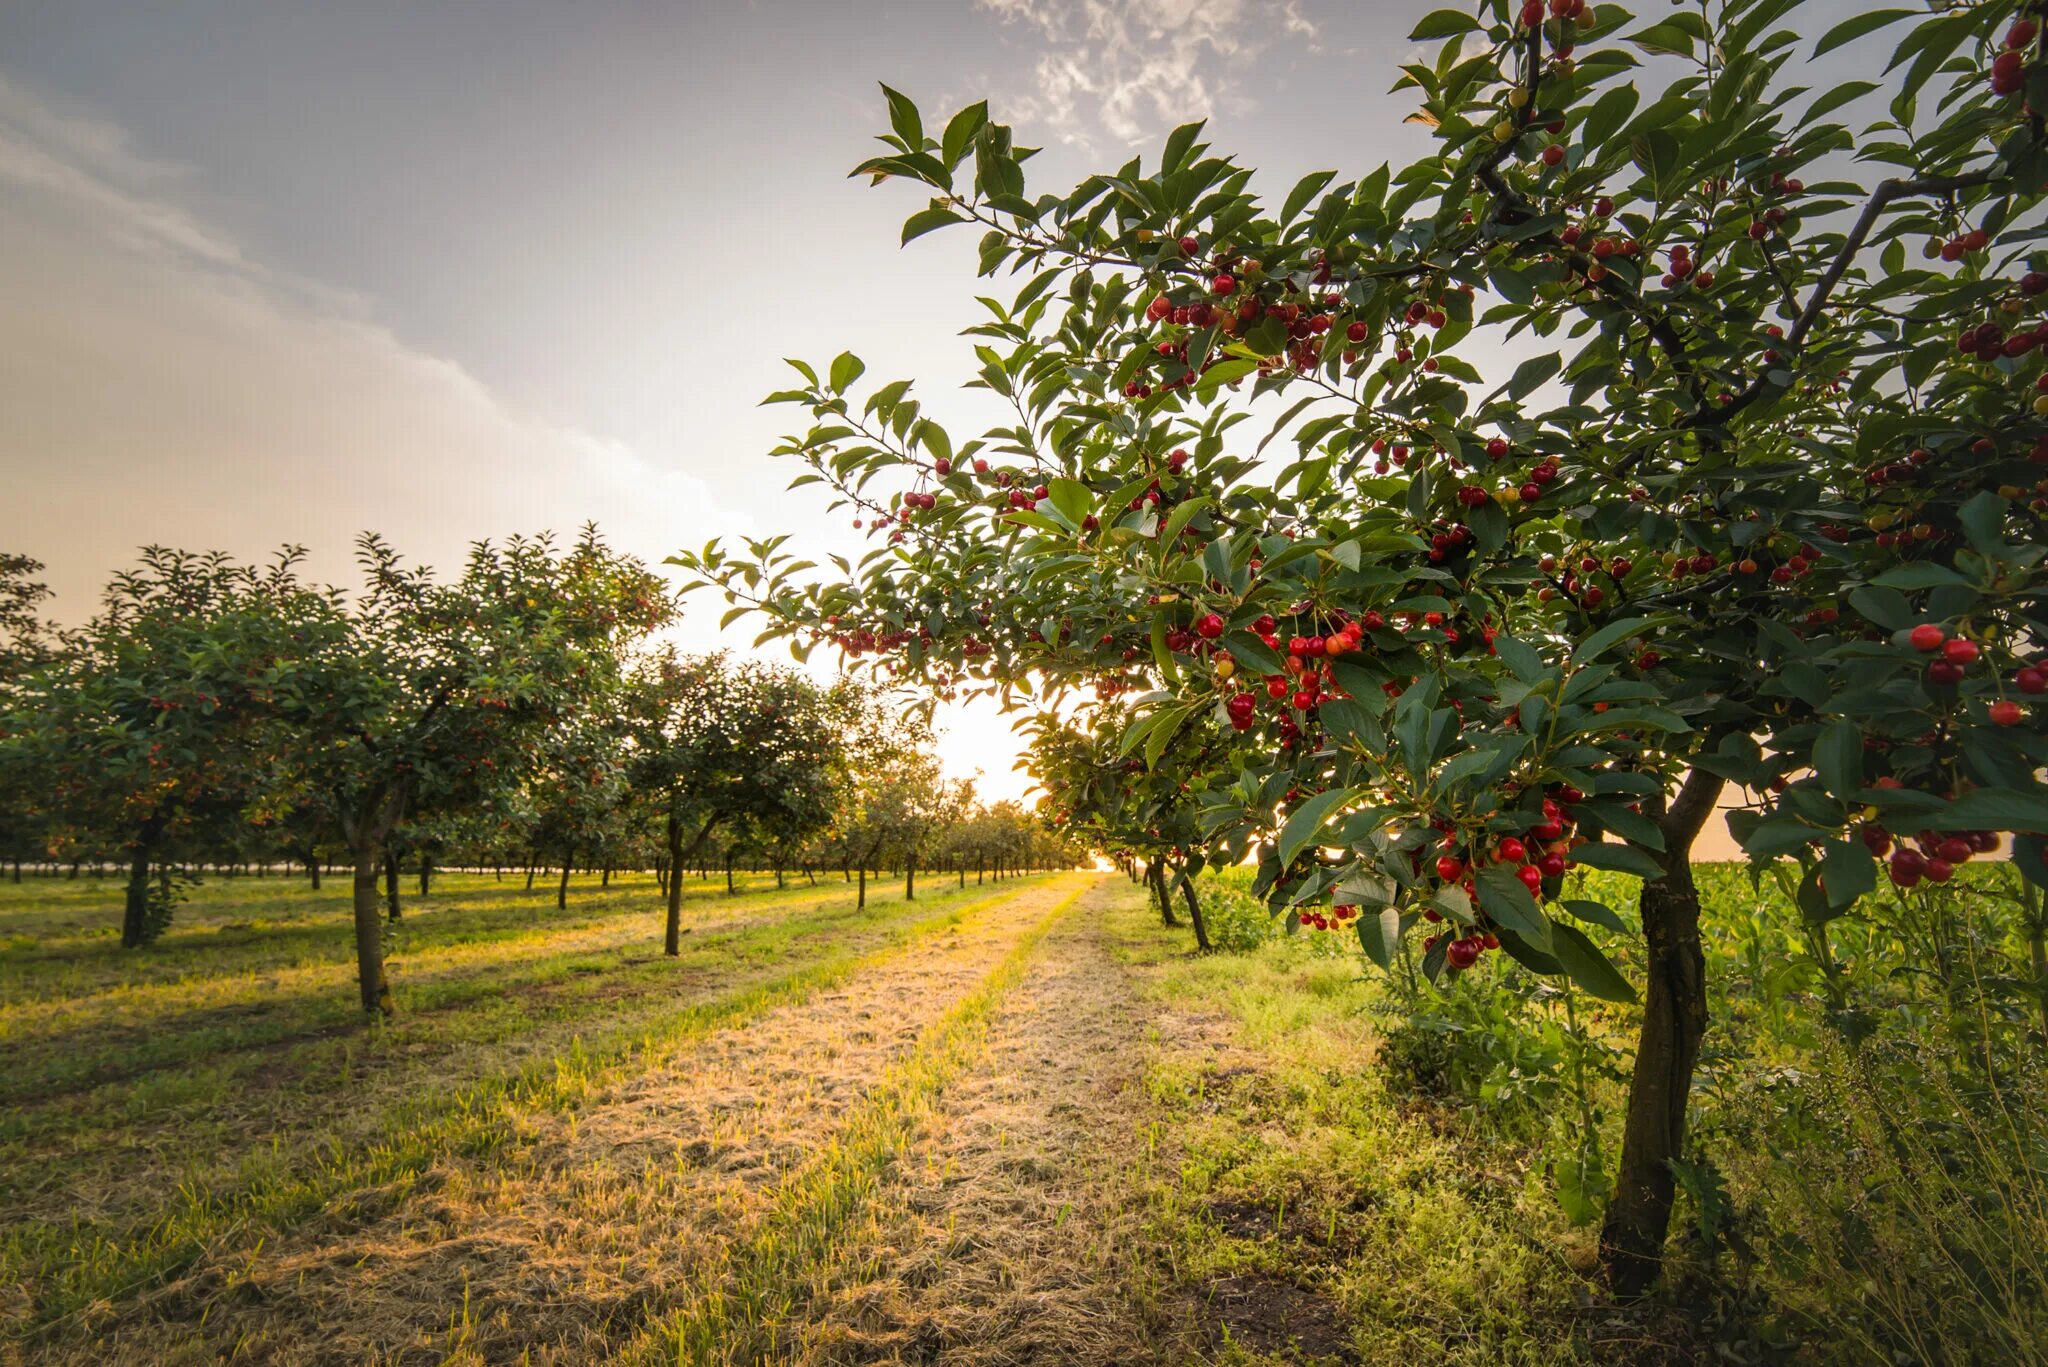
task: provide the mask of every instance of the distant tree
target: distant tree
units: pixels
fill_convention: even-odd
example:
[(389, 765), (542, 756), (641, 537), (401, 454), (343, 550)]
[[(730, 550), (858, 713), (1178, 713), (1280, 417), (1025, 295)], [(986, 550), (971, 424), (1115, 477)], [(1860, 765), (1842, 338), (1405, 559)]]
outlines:
[(768, 839), (795, 844), (825, 825), (834, 812), (847, 767), (847, 724), (853, 714), (853, 694), (823, 689), (799, 673), (715, 654), (689, 658), (667, 650), (645, 661), (634, 674), (624, 700), (625, 724), (631, 741), (626, 773), (634, 790), (644, 795), (661, 826), (668, 875), (665, 952), (680, 953), (680, 872), (721, 828), (735, 840)]
[(51, 593), (37, 577), (45, 566), (26, 556), (0, 552), (0, 856), (12, 859), (18, 879), (21, 859), (37, 850), (45, 819), (40, 795), (44, 779), (34, 771), (29, 750), (7, 719), (21, 684), (31, 669), (47, 660), (52, 645), (38, 611)]
[(97, 616), (17, 681), (7, 730), (19, 739), (18, 762), (30, 765), (49, 805), (49, 851), (57, 854), (105, 840), (123, 852), (129, 867), (121, 943), (129, 948), (149, 943), (168, 926), (181, 886), (164, 857), (182, 849), (231, 846), (262, 796), (279, 738), (275, 700), (310, 653), (340, 638), (341, 616), (334, 597), (297, 579), (298, 548), (288, 548), (264, 571), (217, 554), (202, 555), (153, 547), (144, 550), (140, 567), (117, 575)]
[(428, 570), (405, 568), (396, 552), (374, 535), (358, 542), (367, 587), (347, 609), (346, 631), (298, 681), (289, 698), (289, 714), (300, 735), (295, 752), (297, 782), (328, 794), (340, 838), (351, 857), (359, 991), (365, 1010), (392, 1010), (383, 964), (379, 883), (389, 842), (402, 823), (436, 812), (464, 810), (519, 784), (533, 769), (546, 738), (588, 709), (614, 701), (629, 646), (672, 618), (673, 605), (663, 582), (636, 560), (609, 549), (589, 527), (567, 551), (558, 551), (548, 536), (475, 545), (460, 575), (444, 584)]

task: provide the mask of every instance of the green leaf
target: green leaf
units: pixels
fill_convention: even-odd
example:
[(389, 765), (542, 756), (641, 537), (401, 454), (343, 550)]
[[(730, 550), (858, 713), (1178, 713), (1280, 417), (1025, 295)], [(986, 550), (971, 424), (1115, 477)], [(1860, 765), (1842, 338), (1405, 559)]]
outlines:
[(1197, 392), (1207, 392), (1257, 371), (1260, 363), (1252, 358), (1234, 357), (1222, 361), (1204, 371), (1194, 387)]
[(1494, 638), (1493, 644), (1498, 657), (1523, 684), (1537, 684), (1549, 676), (1541, 658), (1533, 648), (1514, 637), (1501, 633)]
[(1609, 623), (1586, 637), (1573, 652), (1572, 659), (1575, 664), (1583, 664), (1596, 658), (1614, 645), (1640, 634), (1656, 622), (1651, 618), (1628, 618)]
[(1647, 51), (1682, 56), (1692, 56), (1696, 40), (1693, 33), (1684, 25), (1668, 20), (1654, 24), (1629, 36), (1626, 40)]
[(1086, 485), (1074, 480), (1056, 477), (1047, 482), (1049, 501), (1075, 529), (1079, 529), (1093, 508), (1093, 496)]
[(1860, 897), (1874, 891), (1876, 884), (1876, 862), (1860, 841), (1840, 840), (1826, 844), (1821, 870), (1825, 883), (1826, 898), (1831, 907), (1839, 909), (1848, 907)]
[(1396, 908), (1390, 905), (1375, 913), (1362, 912), (1358, 919), (1357, 930), (1362, 949), (1370, 959), (1382, 969), (1389, 969), (1400, 940), (1400, 914)]
[(1813, 766), (1829, 793), (1843, 802), (1851, 802), (1863, 787), (1863, 739), (1861, 727), (1853, 721), (1841, 720), (1827, 727), (1815, 741), (1812, 754)]
[(829, 372), (829, 388), (835, 392), (843, 392), (860, 378), (865, 370), (864, 362), (850, 351), (840, 353), (831, 364)]
[(1304, 176), (1292, 189), (1286, 199), (1279, 220), (1284, 225), (1290, 223), (1314, 195), (1318, 193), (1334, 179), (1336, 173), (1332, 171), (1317, 171)]
[(971, 151), (974, 139), (987, 121), (987, 102), (984, 100), (962, 109), (949, 120), (942, 138), (942, 157), (949, 167), (956, 165)]
[(1569, 978), (1579, 987), (1595, 997), (1616, 1002), (1635, 1002), (1638, 994), (1627, 980), (1581, 930), (1569, 923), (1552, 920), (1550, 924), (1552, 933), (1551, 950)]
[(1527, 888), (1509, 867), (1496, 863), (1479, 870), (1475, 879), (1480, 891), (1480, 906), (1497, 925), (1513, 932), (1535, 949), (1548, 954), (1551, 948), (1551, 922), (1542, 913)]
[(900, 240), (902, 244), (906, 244), (918, 237), (942, 227), (970, 220), (950, 209), (940, 206), (934, 206), (912, 215), (904, 224)]
[(1289, 817), (1282, 830), (1278, 845), (1278, 858), (1282, 867), (1290, 866), (1303, 849), (1316, 839), (1329, 817), (1338, 808), (1356, 797), (1354, 790), (1347, 788), (1333, 788), (1305, 799)]
[(1867, 81), (1850, 81), (1834, 87), (1816, 99), (1803, 116), (1805, 123), (1815, 123), (1842, 106), (1866, 95), (1879, 88), (1878, 83)]
[(906, 96), (884, 84), (882, 88), (888, 103), (891, 125), (893, 130), (906, 145), (907, 150), (914, 153), (922, 150), (923, 136), (920, 115), (914, 103)]
[(1572, 861), (1585, 866), (1632, 874), (1647, 879), (1662, 877), (1663, 869), (1656, 859), (1644, 851), (1632, 845), (1613, 842), (1591, 842), (1575, 847), (1568, 856)]
[(1907, 9), (1865, 11), (1834, 26), (1816, 44), (1813, 55), (1817, 57), (1899, 20), (1925, 14), (1926, 11)]
[(1585, 899), (1564, 899), (1561, 904), (1568, 912), (1582, 920), (1599, 925), (1616, 933), (1627, 934), (1629, 929), (1617, 913), (1603, 903)]
[(1409, 36), (1410, 41), (1422, 41), (1451, 37), (1479, 29), (1481, 25), (1473, 15), (1461, 10), (1445, 8), (1433, 11), (1422, 18)]
[(1161, 160), (1162, 173), (1170, 175), (1181, 170), (1204, 126), (1203, 120), (1180, 125), (1167, 138)]
[(1561, 355), (1555, 351), (1526, 360), (1518, 366), (1509, 382), (1508, 391), (1515, 400), (1522, 400), (1557, 374), (1562, 366)]

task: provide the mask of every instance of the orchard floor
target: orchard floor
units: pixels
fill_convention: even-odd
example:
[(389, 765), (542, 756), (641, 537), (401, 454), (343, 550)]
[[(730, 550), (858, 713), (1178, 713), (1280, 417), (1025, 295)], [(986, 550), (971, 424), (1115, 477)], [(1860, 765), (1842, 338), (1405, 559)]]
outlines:
[(574, 888), (567, 913), (512, 880), (452, 876), (406, 912), (391, 969), (403, 1014), (367, 1027), (352, 1012), (342, 897), (249, 877), (203, 888), (159, 948), (124, 954), (106, 936), (111, 888), (33, 879), (0, 898), (0, 1363), (1521, 1363), (1684, 1360), (1648, 1318), (1597, 1309), (1587, 1235), (1563, 1229), (1523, 1174), (1441, 1112), (1389, 1097), (1366, 1064), (1374, 1039), (1355, 965), (1276, 944), (1247, 955), (1194, 956), (1121, 877), (1065, 873), (978, 887), (875, 888), (864, 912), (842, 884), (690, 888), (681, 957), (658, 954), (658, 898), (650, 880)]

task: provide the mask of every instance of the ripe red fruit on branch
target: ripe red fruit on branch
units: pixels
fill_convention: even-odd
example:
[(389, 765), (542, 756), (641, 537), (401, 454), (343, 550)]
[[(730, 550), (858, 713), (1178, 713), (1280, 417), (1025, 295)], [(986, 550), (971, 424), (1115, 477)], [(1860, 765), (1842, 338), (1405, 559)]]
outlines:
[(1991, 704), (1988, 710), (1989, 719), (1995, 724), (2001, 726), (2012, 726), (2020, 724), (2024, 718), (2024, 713), (2020, 704), (2011, 700), (2000, 700)]
[(1211, 280), (1211, 291), (1218, 296), (1228, 296), (1235, 292), (1237, 284), (1235, 278), (1228, 274), (1218, 274)]
[(1450, 942), (1446, 951), (1447, 962), (1454, 969), (1462, 971), (1471, 967), (1476, 963), (1481, 951), (1481, 944), (1476, 938), (1461, 938)]
[(1501, 840), (1497, 849), (1497, 857), (1502, 862), (1520, 863), (1526, 856), (1527, 850), (1523, 841), (1514, 837), (1508, 837)]
[(1909, 635), (1910, 644), (1917, 650), (1924, 652), (1932, 652), (1942, 647), (1946, 637), (1944, 629), (1938, 625), (1930, 623), (1924, 623), (1914, 627)]
[(1465, 866), (1458, 857), (1446, 854), (1438, 857), (1435, 863), (1436, 872), (1439, 878), (1446, 882), (1455, 882), (1464, 874)]
[(1944, 657), (1950, 664), (1965, 665), (1975, 662), (1980, 653), (1979, 647), (1972, 641), (1962, 638), (1954, 638), (1943, 643), (1942, 652)]
[(1198, 619), (1195, 625), (1197, 633), (1206, 640), (1215, 640), (1225, 632), (1226, 623), (1219, 614), (1209, 613)]

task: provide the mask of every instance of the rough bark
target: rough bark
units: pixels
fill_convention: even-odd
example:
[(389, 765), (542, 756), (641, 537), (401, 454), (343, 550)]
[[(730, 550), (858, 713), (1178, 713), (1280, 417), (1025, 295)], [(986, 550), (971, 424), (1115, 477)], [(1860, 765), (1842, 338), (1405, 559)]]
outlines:
[(366, 1012), (395, 1013), (385, 976), (382, 954), (382, 901), (379, 884), (384, 863), (376, 844), (365, 841), (354, 850), (353, 906), (361, 1007)]
[(1199, 951), (1208, 952), (1211, 948), (1204, 917), (1192, 879), (1183, 869), (1177, 877), (1193, 927)]
[(1666, 848), (1660, 858), (1664, 874), (1644, 883), (1639, 903), (1646, 944), (1646, 988), (1643, 1019), (1630, 1085), (1620, 1164), (1600, 1239), (1601, 1261), (1617, 1297), (1636, 1298), (1653, 1286), (1660, 1273), (1675, 1191), (1673, 1160), (1682, 1157), (1690, 1086), (1707, 1024), (1705, 966), (1699, 926), (1700, 906), (1688, 856), (1694, 840), (1714, 809), (1724, 781), (1702, 770), (1693, 770), (1660, 822)]
[(388, 918), (394, 922), (401, 919), (401, 911), (399, 889), (399, 861), (396, 853), (387, 853), (384, 862), (384, 876)]
[(915, 897), (915, 883), (916, 861), (914, 855), (905, 859), (905, 901), (913, 901)]
[(1161, 912), (1163, 925), (1168, 928), (1177, 928), (1179, 923), (1173, 912), (1170, 893), (1165, 880), (1163, 862), (1155, 859), (1146, 866), (1144, 877)]
[[(136, 948), (145, 943), (147, 934), (148, 897), (151, 861), (151, 847), (145, 842), (138, 842), (133, 852), (126, 892), (121, 945), (125, 948)], [(18, 862), (16, 866), (18, 882)]]
[(566, 899), (574, 853), (565, 854), (557, 889), (556, 906), (558, 910), (566, 910)]

